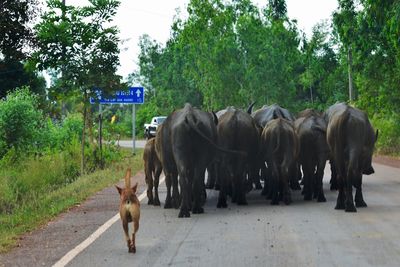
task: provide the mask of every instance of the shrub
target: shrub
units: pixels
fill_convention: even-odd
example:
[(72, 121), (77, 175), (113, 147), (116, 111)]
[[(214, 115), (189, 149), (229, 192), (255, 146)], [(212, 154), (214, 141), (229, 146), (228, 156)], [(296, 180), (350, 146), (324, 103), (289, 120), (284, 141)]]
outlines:
[(400, 155), (400, 114), (393, 113), (388, 115), (376, 114), (371, 119), (374, 128), (379, 130), (379, 135), (376, 146), (379, 152), (381, 153), (395, 155)]
[(43, 116), (41, 112), (38, 108), (38, 102), (36, 96), (31, 94), (27, 87), (22, 87), (8, 94), (6, 98), (0, 101), (0, 157), (4, 155), (9, 149), (13, 148), (18, 152), (24, 150), (29, 150), (38, 145), (39, 137), (43, 122)]

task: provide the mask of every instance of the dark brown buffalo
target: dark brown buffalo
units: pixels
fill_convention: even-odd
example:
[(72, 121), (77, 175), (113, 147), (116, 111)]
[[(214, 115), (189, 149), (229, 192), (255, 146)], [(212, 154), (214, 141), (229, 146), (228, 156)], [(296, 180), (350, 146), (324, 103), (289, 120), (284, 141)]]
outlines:
[(316, 197), (318, 202), (325, 202), (326, 200), (324, 195), (322, 183), (326, 162), (329, 157), (329, 150), (326, 139), (326, 132), (327, 126), (325, 120), (318, 113), (310, 112), (306, 113), (304, 112), (301, 117), (295, 121), (295, 126), (299, 141), (299, 159), (298, 161), (302, 168), (304, 188), (303, 187), (304, 200), (312, 200), (313, 196)]
[[(269, 106), (265, 105), (261, 108), (252, 113), (252, 117), (253, 117), (258, 127), (260, 128), (260, 132), (262, 132), (267, 123), (272, 120), (279, 118), (283, 118), (293, 123), (295, 120), (294, 116), (286, 109), (281, 107), (277, 104), (274, 104)], [(261, 195), (267, 195), (268, 189), (266, 185), (268, 184), (268, 178), (272, 172), (265, 167), (265, 162), (261, 161), (259, 163), (259, 169), (257, 173), (261, 171), (261, 178), (265, 181), (263, 190)], [(292, 177), (292, 180), (290, 181), (290, 185), (292, 189), (297, 190), (301, 189), (298, 181), (297, 177)]]
[(202, 197), (205, 189), (204, 180), (205, 169), (214, 158), (216, 149), (223, 150), (216, 145), (217, 139), (217, 133), (213, 115), (193, 107), (189, 104), (186, 104), (183, 109), (178, 110), (169, 115), (162, 125), (161, 131), (157, 132), (160, 148), (162, 165), (167, 178), (168, 175), (177, 171), (179, 175), (179, 181), (181, 192), (181, 197), (179, 217), (190, 217), (190, 210), (195, 214), (204, 212), (202, 205)]
[(263, 129), (268, 122), (274, 119), (281, 118), (283, 118), (289, 121), (294, 122), (295, 118), (294, 117), (288, 110), (283, 108), (276, 104), (274, 104), (269, 106), (265, 105), (261, 108), (252, 113), (252, 117), (253, 117), (257, 125)]
[(222, 148), (229, 150), (242, 151), (246, 152), (246, 155), (232, 154), (225, 153), (220, 156), (221, 160), (218, 170), (218, 180), (220, 187), (219, 197), (217, 207), (222, 208), (227, 207), (226, 198), (227, 192), (232, 191), (232, 202), (235, 202), (239, 205), (247, 205), (246, 197), (247, 187), (246, 189), (247, 182), (246, 177), (249, 170), (253, 169), (257, 158), (259, 143), (259, 134), (258, 129), (252, 117), (246, 112), (231, 107), (220, 117), (217, 128), (219, 144)]
[[(206, 186), (207, 189), (214, 189), (219, 190), (219, 186), (216, 182), (217, 180), (217, 167), (219, 163), (218, 162), (214, 162), (207, 168), (208, 172), (208, 176)], [(218, 123), (219, 118), (229, 110), (232, 109), (236, 109), (232, 106), (230, 106), (226, 108), (215, 113), (215, 116), (216, 126)], [(252, 102), (247, 108), (247, 114), (251, 114), (253, 107), (255, 104), (255, 102)], [(256, 185), (257, 188), (261, 189), (261, 185), (259, 181)]]
[[(180, 197), (178, 185), (178, 171), (176, 167), (175, 161), (173, 157), (171, 157), (172, 153), (172, 147), (164, 144), (168, 140), (170, 140), (170, 136), (169, 131), (164, 131), (162, 123), (158, 128), (156, 133), (155, 142), (155, 148), (158, 159), (160, 159), (163, 169), (165, 176), (165, 181), (167, 189), (167, 194), (164, 206), (164, 208), (168, 209), (173, 207), (178, 209), (180, 205)], [(172, 194), (170, 193), (172, 188)]]
[[(362, 190), (362, 175), (375, 173), (371, 164), (374, 145), (377, 139), (378, 132), (374, 133), (373, 127), (371, 125), (365, 112), (350, 106), (344, 103), (339, 103), (332, 106), (326, 111), (325, 116), (328, 122), (327, 137), (328, 144), (330, 148), (337, 175), (337, 183), (339, 192), (335, 209), (345, 209), (346, 212), (356, 212), (355, 202), (357, 207), (366, 207), (367, 205), (363, 199)], [(355, 200), (353, 201), (352, 189), (353, 185), (356, 189)]]
[(322, 118), (322, 114), (318, 111), (314, 109), (310, 108), (308, 108), (304, 110), (299, 112), (297, 115), (297, 118), (305, 118), (309, 116), (321, 116)]
[(271, 176), (269, 179), (269, 188), (271, 195), (271, 204), (275, 205), (279, 204), (280, 197), (287, 205), (291, 203), (291, 195), (289, 187), (289, 182), (292, 176), (296, 176), (296, 165), (298, 153), (298, 139), (293, 124), (285, 119), (279, 118), (267, 123), (262, 133), (261, 140), (261, 144), (262, 154), (271, 172)]
[[(155, 138), (151, 138), (153, 139), (148, 140), (144, 148), (143, 156), (145, 173), (145, 180), (147, 185), (147, 189), (148, 205), (155, 205), (159, 206), (160, 204), (158, 193), (159, 179), (160, 175), (162, 171), (162, 166), (160, 161), (156, 153), (155, 146)], [(153, 194), (153, 186), (154, 188), (154, 197)]]

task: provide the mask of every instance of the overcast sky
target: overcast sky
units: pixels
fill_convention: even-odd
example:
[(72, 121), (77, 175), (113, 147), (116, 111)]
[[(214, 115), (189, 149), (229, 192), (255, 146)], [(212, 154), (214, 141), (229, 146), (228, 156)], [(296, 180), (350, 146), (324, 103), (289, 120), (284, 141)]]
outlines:
[[(152, 38), (164, 44), (170, 35), (170, 27), (177, 8), (181, 9), (181, 13), (185, 13), (187, 4), (190, 0), (120, 0), (121, 4), (115, 18), (115, 24), (119, 27), (121, 39), (126, 40), (121, 46), (120, 61), (121, 65), (118, 71), (119, 74), (126, 78), (133, 70), (137, 69), (137, 59), (139, 52), (138, 42), (140, 35), (147, 34)], [(332, 13), (337, 7), (337, 0), (286, 0), (289, 18), (297, 20), (299, 29), (302, 30), (309, 36), (314, 25), (324, 19), (330, 19)], [(67, 5), (84, 5), (88, 3), (87, 0), (66, 0)], [(252, 1), (260, 7), (265, 6), (266, 0), (254, 0)]]

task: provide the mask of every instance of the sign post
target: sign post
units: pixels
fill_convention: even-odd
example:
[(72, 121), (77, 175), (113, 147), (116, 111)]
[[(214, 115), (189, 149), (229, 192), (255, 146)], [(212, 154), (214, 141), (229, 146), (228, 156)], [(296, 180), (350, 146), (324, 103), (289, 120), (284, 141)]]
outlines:
[(132, 107), (132, 138), (133, 144), (132, 151), (135, 156), (135, 133), (136, 131), (135, 126), (136, 120), (135, 122), (136, 112), (136, 104), (133, 104)]
[(135, 154), (135, 133), (136, 129), (135, 125), (136, 111), (136, 104), (144, 104), (144, 87), (129, 87), (129, 89), (124, 91), (125, 90), (118, 91), (113, 95), (109, 97), (104, 97), (100, 91), (98, 90), (97, 99), (90, 98), (90, 103), (92, 104), (96, 103), (103, 104), (132, 104), (132, 135), (133, 147), (132, 145), (133, 154)]

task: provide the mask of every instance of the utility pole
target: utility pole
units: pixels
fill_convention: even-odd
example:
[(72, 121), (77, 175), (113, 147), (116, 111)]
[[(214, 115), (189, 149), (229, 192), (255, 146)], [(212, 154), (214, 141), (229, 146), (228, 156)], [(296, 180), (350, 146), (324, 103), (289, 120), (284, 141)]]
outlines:
[(352, 51), (350, 46), (348, 49), (348, 70), (349, 88), (349, 99), (350, 101), (354, 101), (355, 99), (353, 83), (352, 63)]

